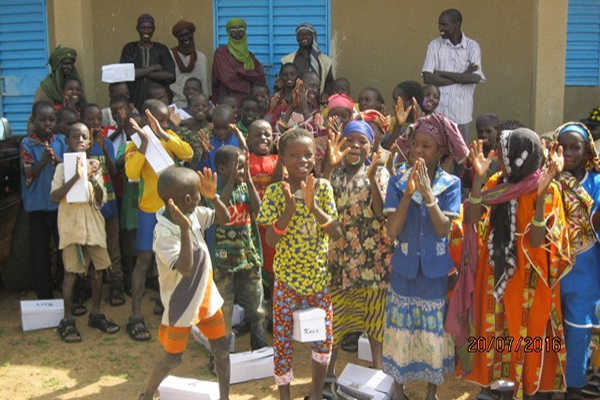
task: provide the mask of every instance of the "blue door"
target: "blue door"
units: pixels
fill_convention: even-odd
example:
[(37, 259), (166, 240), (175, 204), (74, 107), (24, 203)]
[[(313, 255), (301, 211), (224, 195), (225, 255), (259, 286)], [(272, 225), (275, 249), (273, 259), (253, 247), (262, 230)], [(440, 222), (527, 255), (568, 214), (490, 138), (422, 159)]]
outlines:
[(44, 79), (48, 72), (47, 60), (48, 56), (48, 45), (46, 0), (0, 0), (0, 114), (9, 120), (14, 133), (19, 134), (25, 134), (34, 95), (40, 81)]
[(565, 83), (569, 86), (596, 86), (600, 85), (600, 1), (596, 0), (569, 0), (568, 7), (567, 41), (566, 56), (566, 70)]
[(255, 0), (251, 2), (243, 0), (214, 0), (213, 8), (214, 12), (214, 48), (227, 43), (226, 23), (230, 18), (239, 17), (244, 19), (248, 25), (247, 29), (249, 48), (264, 66), (269, 86), (271, 89), (278, 74), (281, 65), (280, 61), (283, 56), (296, 50), (298, 46), (296, 39), (295, 29), (298, 24), (306, 22), (311, 23), (317, 31), (317, 39), (321, 50), (324, 54), (329, 54), (330, 24), (330, 0)]

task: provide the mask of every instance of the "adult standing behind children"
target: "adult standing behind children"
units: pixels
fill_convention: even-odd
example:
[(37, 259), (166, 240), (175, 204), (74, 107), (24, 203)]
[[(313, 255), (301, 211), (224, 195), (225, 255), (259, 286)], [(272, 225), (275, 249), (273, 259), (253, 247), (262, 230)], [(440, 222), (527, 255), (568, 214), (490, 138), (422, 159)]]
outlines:
[(44, 100), (52, 102), (55, 105), (62, 105), (64, 101), (63, 94), (63, 90), (67, 79), (70, 78), (79, 80), (79, 76), (75, 64), (77, 56), (77, 52), (71, 48), (58, 45), (49, 57), (48, 62), (51, 68), (51, 72), (47, 76), (40, 84), (34, 96), (34, 101)]
[(303, 23), (296, 26), (296, 36), (299, 47), (298, 50), (288, 54), (281, 59), (281, 64), (292, 63), (296, 66), (299, 77), (308, 71), (313, 71), (318, 75), (320, 83), (320, 93), (330, 93), (329, 89), (333, 86), (334, 81), (333, 70), (333, 63), (330, 57), (320, 51), (317, 39), (317, 32), (311, 24)]
[(123, 47), (120, 60), (121, 63), (133, 63), (135, 67), (135, 81), (129, 83), (129, 92), (132, 100), (138, 110), (141, 110), (144, 102), (148, 97), (146, 88), (149, 83), (155, 82), (163, 86), (169, 91), (169, 85), (175, 82), (175, 64), (167, 47), (160, 43), (151, 40), (155, 30), (155, 22), (153, 17), (148, 14), (143, 14), (138, 17), (136, 29), (140, 37), (139, 41), (130, 42)]
[(246, 30), (247, 26), (246, 22), (240, 18), (232, 18), (227, 22), (226, 26), (228, 37), (228, 41), (227, 45), (220, 46), (214, 53), (212, 72), (212, 80), (213, 100), (214, 104), (221, 103), (224, 96), (231, 95), (237, 99), (238, 105), (243, 98), (249, 95), (253, 84), (258, 83), (265, 83), (265, 76), (263, 66), (248, 48), (248, 39)]
[(173, 102), (179, 107), (184, 107), (187, 103), (184, 93), (184, 86), (187, 80), (192, 77), (199, 79), (202, 85), (203, 94), (208, 95), (210, 91), (208, 80), (208, 73), (207, 58), (205, 54), (195, 48), (194, 34), (196, 30), (195, 24), (184, 20), (180, 20), (172, 27), (172, 33), (178, 41), (178, 45), (170, 49), (170, 53), (175, 63), (175, 81), (170, 87), (173, 92)]
[(469, 143), (469, 131), (472, 120), (473, 100), (476, 84), (487, 81), (481, 69), (481, 52), (479, 44), (474, 40), (466, 36), (461, 30), (462, 16), (458, 9), (447, 9), (440, 14), (438, 22), (440, 37), (433, 40), (429, 43), (422, 71), (424, 83), (436, 85), (440, 90), (440, 102), (436, 111), (450, 119), (456, 123), (466, 143)]

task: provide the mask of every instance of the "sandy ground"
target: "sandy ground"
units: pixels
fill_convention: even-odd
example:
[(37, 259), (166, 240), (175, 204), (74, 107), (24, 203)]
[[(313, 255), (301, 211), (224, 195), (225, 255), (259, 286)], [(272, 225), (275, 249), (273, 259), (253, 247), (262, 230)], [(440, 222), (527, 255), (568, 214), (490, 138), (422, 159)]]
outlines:
[[(121, 331), (114, 335), (108, 335), (87, 327), (87, 316), (79, 317), (77, 323), (84, 340), (78, 344), (65, 344), (60, 340), (54, 328), (24, 333), (20, 326), (19, 299), (33, 298), (31, 294), (0, 292), (0, 399), (19, 400), (23, 399), (52, 400), (83, 399), (87, 400), (124, 399), (135, 400), (143, 387), (144, 382), (161, 350), (156, 338), (159, 317), (152, 315), (153, 304), (150, 300), (150, 292), (145, 297), (144, 309), (147, 323), (153, 336), (150, 342), (133, 342), (124, 331), (130, 308), (129, 304), (114, 308), (103, 303), (103, 311), (111, 318), (121, 325)], [(202, 346), (190, 340), (182, 365), (172, 372), (177, 376), (208, 380), (216, 380), (207, 368), (207, 353)], [(297, 343), (295, 347), (294, 368), (295, 380), (292, 385), (292, 394), (295, 399), (301, 399), (310, 392), (310, 346)], [(272, 378), (232, 385), (231, 398), (236, 400), (257, 399), (278, 399), (277, 389)], [(463, 400), (474, 398), (478, 390), (474, 385), (449, 377), (439, 391), (440, 400), (458, 399)], [(424, 399), (425, 384), (409, 384), (406, 389), (410, 400)], [(367, 366), (365, 362), (357, 360), (355, 354), (341, 351), (338, 363), (338, 373), (348, 361)], [(237, 351), (249, 350), (249, 335), (237, 339)]]

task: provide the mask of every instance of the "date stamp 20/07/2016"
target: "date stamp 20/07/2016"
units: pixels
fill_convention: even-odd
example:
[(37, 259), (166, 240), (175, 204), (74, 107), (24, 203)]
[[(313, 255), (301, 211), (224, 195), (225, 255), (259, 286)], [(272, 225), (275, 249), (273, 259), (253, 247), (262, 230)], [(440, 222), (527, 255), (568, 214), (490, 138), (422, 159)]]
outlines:
[(554, 352), (559, 353), (563, 347), (562, 338), (554, 336), (550, 337), (532, 336), (519, 337), (507, 336), (492, 336), (488, 337), (478, 336), (470, 336), (467, 340), (467, 351), (473, 353), (477, 353), (494, 351), (499, 353), (518, 352), (522, 351), (528, 353)]

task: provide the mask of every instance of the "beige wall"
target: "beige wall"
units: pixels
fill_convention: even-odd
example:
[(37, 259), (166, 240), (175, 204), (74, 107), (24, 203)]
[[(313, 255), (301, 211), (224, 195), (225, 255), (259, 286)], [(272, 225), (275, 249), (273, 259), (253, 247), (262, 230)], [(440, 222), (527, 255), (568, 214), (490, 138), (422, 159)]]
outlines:
[(579, 120), (587, 117), (593, 108), (600, 105), (600, 87), (582, 87), (568, 86), (565, 88), (564, 109), (564, 121), (568, 121)]

